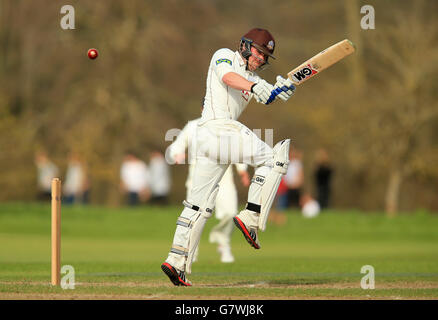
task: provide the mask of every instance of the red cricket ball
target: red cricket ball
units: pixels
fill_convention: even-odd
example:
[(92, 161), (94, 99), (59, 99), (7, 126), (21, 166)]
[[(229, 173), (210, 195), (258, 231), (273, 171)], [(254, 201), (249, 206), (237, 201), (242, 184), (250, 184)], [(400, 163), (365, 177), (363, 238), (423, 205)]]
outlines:
[(96, 59), (98, 56), (98, 51), (96, 49), (92, 48), (93, 49), (89, 49), (88, 52), (88, 57), (91, 59)]

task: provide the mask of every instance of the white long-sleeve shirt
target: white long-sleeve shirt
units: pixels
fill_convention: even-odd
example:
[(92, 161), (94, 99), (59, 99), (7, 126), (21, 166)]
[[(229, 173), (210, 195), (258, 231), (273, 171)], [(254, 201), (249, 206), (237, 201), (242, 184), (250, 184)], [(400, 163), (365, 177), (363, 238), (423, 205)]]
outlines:
[(212, 58), (209, 66), (206, 84), (206, 94), (204, 98), (204, 108), (202, 114), (202, 122), (215, 119), (228, 119), (237, 120), (253, 96), (253, 93), (243, 90), (237, 90), (226, 85), (222, 80), (223, 76), (229, 72), (234, 72), (240, 75), (249, 81), (256, 82), (260, 79), (256, 73), (246, 70), (246, 63), (243, 59), (238, 51), (233, 52), (231, 49), (222, 48), (215, 52)]
[(150, 174), (146, 163), (140, 160), (135, 161), (125, 161), (122, 165), (120, 171), (120, 177), (126, 188), (130, 192), (140, 192), (149, 187), (150, 179)]

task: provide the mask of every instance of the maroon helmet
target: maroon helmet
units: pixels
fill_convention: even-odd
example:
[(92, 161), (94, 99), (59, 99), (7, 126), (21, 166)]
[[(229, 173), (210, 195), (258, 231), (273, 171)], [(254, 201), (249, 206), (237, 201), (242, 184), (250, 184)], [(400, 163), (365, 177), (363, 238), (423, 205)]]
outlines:
[(266, 55), (266, 60), (265, 64), (269, 63), (268, 62), (268, 58), (271, 57), (275, 59), (273, 55), (274, 50), (275, 46), (275, 39), (268, 30), (260, 28), (253, 28), (244, 35), (241, 39), (240, 43), (239, 52), (242, 54), (243, 58), (248, 59), (251, 55), (251, 46), (253, 46), (258, 50)]

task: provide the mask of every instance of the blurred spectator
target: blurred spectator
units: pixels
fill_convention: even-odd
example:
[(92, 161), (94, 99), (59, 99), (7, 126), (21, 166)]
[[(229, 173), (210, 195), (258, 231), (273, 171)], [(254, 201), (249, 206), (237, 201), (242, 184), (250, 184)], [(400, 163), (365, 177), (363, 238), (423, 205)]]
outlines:
[(151, 203), (155, 204), (164, 205), (168, 204), (168, 194), (170, 190), (171, 181), (170, 176), (169, 167), (162, 153), (158, 151), (151, 152), (151, 154), (149, 166), (150, 174)]
[(277, 202), (276, 209), (279, 210), (285, 210), (288, 206), (289, 201), (288, 200), (288, 188), (285, 181), (285, 176), (282, 176), (277, 193)]
[(319, 213), (320, 212), (320, 208), (319, 204), (316, 200), (312, 198), (310, 194), (306, 193), (300, 198), (300, 203), (303, 216), (307, 218), (311, 218), (316, 217)]
[(88, 188), (89, 187), (88, 182), (85, 166), (83, 162), (77, 153), (72, 152), (69, 157), (65, 181), (63, 185), (62, 190), (64, 197), (64, 204), (72, 204), (84, 201), (84, 196), (87, 196)]
[(287, 219), (286, 215), (284, 211), (288, 206), (288, 190), (287, 186), (285, 182), (284, 176), (282, 176), (276, 196), (276, 206), (271, 208), (271, 211), (268, 217), (268, 221), (278, 225), (283, 225), (286, 223)]
[(288, 221), (284, 210), (291, 206), (300, 208), (300, 197), (304, 179), (304, 174), (301, 160), (302, 154), (298, 149), (291, 149), (289, 156), (289, 163), (287, 173), (282, 178), (279, 185), (276, 196), (276, 208), (271, 209), (271, 212), (268, 218), (272, 223), (279, 225), (283, 225)]
[(317, 151), (317, 164), (314, 175), (317, 193), (317, 199), (321, 207), (321, 209), (328, 208), (330, 203), (331, 187), (331, 182), (333, 171), (333, 169), (330, 163), (329, 157), (327, 152), (324, 148)]
[(147, 166), (145, 162), (140, 160), (134, 153), (130, 152), (126, 154), (120, 170), (121, 184), (121, 188), (123, 192), (127, 194), (127, 200), (128, 204), (132, 206), (137, 205), (141, 202), (144, 202), (148, 200), (150, 196), (150, 174)]
[(37, 168), (37, 188), (38, 190), (37, 199), (42, 201), (51, 200), (51, 183), (52, 179), (58, 177), (59, 171), (58, 167), (48, 158), (47, 154), (43, 151), (38, 151), (35, 156), (35, 164)]
[(292, 148), (290, 154), (290, 160), (287, 171), (286, 175), (284, 176), (285, 182), (288, 188), (287, 195), (288, 207), (299, 207), (300, 205), (299, 201), (300, 201), (301, 190), (304, 182), (304, 174), (302, 162), (302, 153), (300, 150)]
[(289, 156), (289, 163), (286, 175), (282, 176), (276, 196), (276, 208), (271, 210), (268, 220), (278, 225), (284, 225), (287, 220), (284, 210), (291, 206), (300, 208), (300, 197), (304, 179), (304, 174), (301, 160), (302, 156), (302, 152), (296, 149), (291, 149)]

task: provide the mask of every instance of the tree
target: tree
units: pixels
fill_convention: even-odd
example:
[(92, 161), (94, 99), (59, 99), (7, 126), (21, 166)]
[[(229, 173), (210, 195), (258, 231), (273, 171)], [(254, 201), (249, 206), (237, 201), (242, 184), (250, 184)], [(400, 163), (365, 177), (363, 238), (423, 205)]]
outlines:
[(400, 189), (404, 179), (426, 168), (431, 168), (428, 173), (436, 175), (434, 162), (438, 156), (435, 142), (431, 135), (432, 128), (438, 124), (437, 82), (438, 76), (438, 24), (434, 18), (427, 13), (430, 9), (424, 1), (410, 2), (410, 7), (400, 8), (395, 8), (392, 12), (393, 17), (381, 22), (378, 30), (369, 34), (366, 38), (366, 43), (369, 48), (367, 61), (370, 66), (368, 70), (369, 92), (372, 98), (367, 101), (366, 112), (367, 116), (368, 146), (373, 160), (373, 164), (381, 167), (383, 173), (386, 168), (387, 186), (385, 196), (385, 209), (389, 216), (393, 216), (398, 210), (400, 195)]

